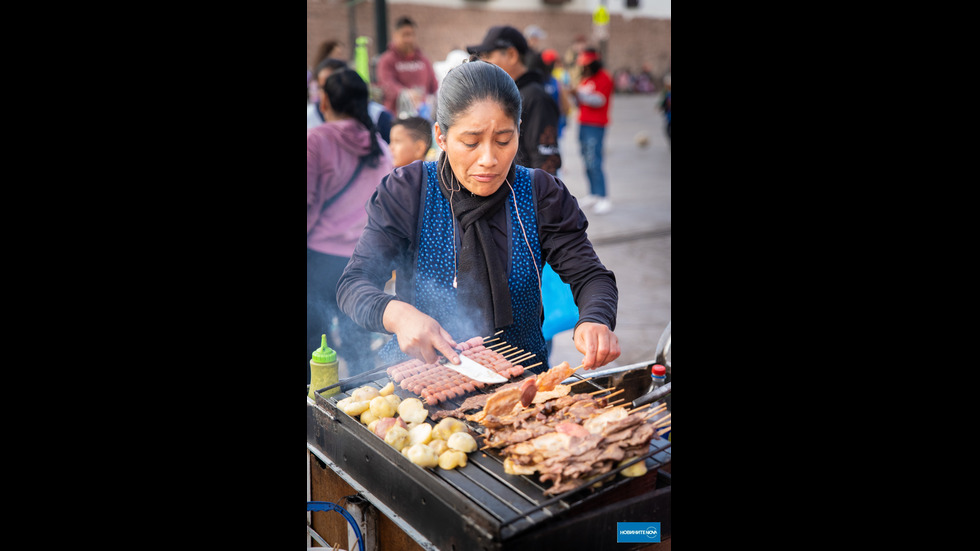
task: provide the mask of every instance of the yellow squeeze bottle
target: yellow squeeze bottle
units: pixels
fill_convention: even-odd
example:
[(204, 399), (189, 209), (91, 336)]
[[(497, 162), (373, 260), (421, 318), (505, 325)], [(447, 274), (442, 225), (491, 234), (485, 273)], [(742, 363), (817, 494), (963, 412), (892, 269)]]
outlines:
[[(320, 348), (313, 352), (310, 363), (311, 373), (311, 382), (309, 390), (308, 397), (315, 400), (314, 393), (317, 390), (335, 384), (339, 381), (338, 376), (338, 365), (336, 352), (327, 346), (326, 335), (323, 334)], [(325, 398), (339, 392), (339, 387), (335, 387), (319, 395)]]

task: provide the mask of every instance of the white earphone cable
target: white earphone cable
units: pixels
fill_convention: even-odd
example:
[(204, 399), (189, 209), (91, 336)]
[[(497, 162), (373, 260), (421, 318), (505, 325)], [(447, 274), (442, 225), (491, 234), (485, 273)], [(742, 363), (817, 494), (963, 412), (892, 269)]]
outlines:
[(531, 247), (524, 227), (520, 216), (515, 193), (509, 182), (505, 179), (514, 199), (514, 204), (515, 212), (524, 237), (525, 242), (528, 248), (532, 264), (535, 269), (539, 284), (539, 294), (541, 298), (540, 304), (543, 310), (543, 293), (541, 275), (534, 257), (532, 248)]

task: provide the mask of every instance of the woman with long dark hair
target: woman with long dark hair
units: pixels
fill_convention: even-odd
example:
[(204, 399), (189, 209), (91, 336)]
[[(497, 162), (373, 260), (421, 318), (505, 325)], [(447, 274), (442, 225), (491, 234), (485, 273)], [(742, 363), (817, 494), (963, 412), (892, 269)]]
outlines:
[[(321, 334), (328, 334), (328, 344), (346, 364), (349, 376), (374, 367), (370, 332), (356, 324), (338, 308), (336, 297), (337, 283), (367, 223), (367, 215), (364, 206), (382, 180), (393, 168), (390, 152), (378, 133), (368, 113), (368, 87), (358, 73), (349, 69), (342, 69), (330, 75), (320, 93), (320, 107), (325, 119), (325, 123), (307, 131), (308, 222), (307, 285), (308, 383), (310, 375), (308, 364), (312, 352), (320, 346)], [(329, 331), (334, 319), (337, 323), (337, 334)]]
[[(458, 364), (457, 344), (470, 338), (498, 333), (501, 340), (535, 355), (542, 365), (531, 371), (548, 369), (548, 358), (542, 333), (541, 270), (546, 261), (571, 286), (581, 315), (572, 336), (586, 369), (593, 369), (615, 360), (621, 354), (615, 328), (618, 293), (613, 273), (602, 265), (586, 235), (587, 220), (563, 182), (546, 171), (515, 165), (522, 99), (513, 80), (501, 67), (475, 60), (450, 69), (440, 86), (434, 130), (441, 153), (437, 162), (416, 162), (395, 169), (380, 185), (367, 206), (368, 224), (337, 287), (340, 308), (366, 329), (395, 335), (381, 350), (383, 362), (392, 363), (414, 357), (430, 363), (442, 356)], [(395, 296), (383, 292), (393, 269), (397, 271)]]

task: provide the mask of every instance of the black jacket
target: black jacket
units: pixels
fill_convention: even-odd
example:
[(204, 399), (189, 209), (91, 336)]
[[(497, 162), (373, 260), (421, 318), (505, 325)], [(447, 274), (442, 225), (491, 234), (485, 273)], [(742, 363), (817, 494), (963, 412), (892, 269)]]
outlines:
[(557, 104), (542, 86), (542, 74), (530, 69), (515, 81), (522, 99), (522, 106), (519, 147), (516, 161), (518, 165), (534, 168), (540, 168), (554, 175), (561, 166), (561, 159), (558, 147), (558, 126), (560, 113)]
[[(382, 325), (383, 313), (389, 301), (397, 297), (384, 293), (385, 283), (390, 279), (392, 270), (397, 270), (395, 292), (399, 300), (414, 304), (415, 255), (418, 249), (420, 212), (423, 195), (425, 172), (423, 162), (416, 161), (408, 165), (395, 168), (390, 175), (384, 178), (367, 205), (368, 223), (338, 284), (337, 298), (340, 309), (360, 325), (371, 331), (388, 334)], [(579, 310), (579, 323), (586, 321), (602, 323), (615, 331), (618, 300), (618, 291), (614, 274), (600, 262), (586, 234), (588, 222), (575, 199), (560, 180), (540, 170), (532, 170), (532, 181), (540, 244), (543, 258), (570, 287)], [(490, 225), (501, 230), (493, 232), (500, 251), (508, 251), (510, 246), (507, 209), (500, 209)]]

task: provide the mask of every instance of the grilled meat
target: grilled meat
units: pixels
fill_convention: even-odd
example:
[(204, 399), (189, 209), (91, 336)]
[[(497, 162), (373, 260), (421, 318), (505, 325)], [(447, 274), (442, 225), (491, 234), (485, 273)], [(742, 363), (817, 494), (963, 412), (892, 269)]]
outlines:
[(515, 408), (517, 392), (512, 391), (500, 399), (503, 406), (492, 413), (480, 412), (484, 416), (478, 421), (485, 427), (484, 442), (487, 448), (499, 448), (504, 458), (504, 469), (509, 474), (538, 474), (541, 481), (553, 483), (544, 494), (554, 495), (580, 487), (592, 478), (608, 472), (622, 461), (644, 454), (655, 433), (652, 423), (646, 423), (641, 415), (631, 415), (623, 406), (606, 409), (606, 400), (594, 398), (587, 394), (565, 395), (525, 409)]

